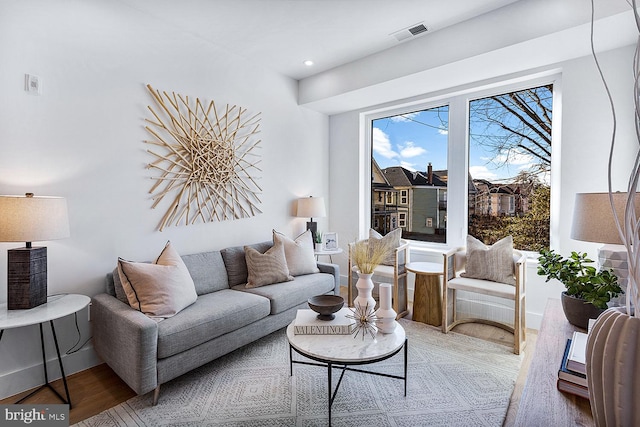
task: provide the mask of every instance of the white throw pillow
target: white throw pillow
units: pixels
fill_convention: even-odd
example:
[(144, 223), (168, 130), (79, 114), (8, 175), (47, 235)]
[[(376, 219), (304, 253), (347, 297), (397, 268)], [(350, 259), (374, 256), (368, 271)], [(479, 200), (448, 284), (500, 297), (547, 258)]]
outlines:
[(315, 273), (319, 272), (314, 252), (314, 247), (311, 230), (308, 230), (301, 234), (293, 240), (283, 234), (273, 230), (273, 240), (274, 244), (280, 242), (284, 247), (284, 251), (287, 265), (289, 269), (289, 274), (295, 276)]
[(131, 307), (142, 312), (151, 318), (160, 319), (171, 317), (195, 302), (197, 297), (194, 283), (186, 266), (177, 252), (168, 241), (155, 263), (144, 263), (127, 261), (119, 257), (117, 269), (119, 277)]
[(376, 245), (385, 247), (389, 251), (385, 259), (382, 263), (384, 265), (388, 265), (393, 266), (395, 263), (395, 254), (393, 250), (399, 247), (402, 235), (402, 228), (397, 228), (383, 236), (374, 229), (369, 229), (369, 244), (372, 247)]

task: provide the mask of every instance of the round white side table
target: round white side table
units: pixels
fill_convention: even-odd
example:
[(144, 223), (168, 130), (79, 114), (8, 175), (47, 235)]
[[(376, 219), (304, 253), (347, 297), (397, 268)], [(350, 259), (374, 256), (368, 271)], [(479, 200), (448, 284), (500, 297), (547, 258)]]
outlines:
[[(1, 342), (4, 330), (34, 325), (39, 325), (45, 383), (41, 386), (26, 396), (17, 401), (16, 404), (25, 400), (42, 389), (47, 387), (65, 403), (71, 408), (71, 403), (67, 381), (62, 362), (56, 333), (53, 321), (77, 312), (89, 305), (91, 300), (88, 296), (75, 294), (58, 295), (49, 296), (46, 303), (31, 309), (17, 310), (8, 310), (7, 304), (0, 304), (0, 340)], [(66, 399), (55, 390), (50, 384), (48, 375), (44, 342), (43, 323), (49, 322), (54, 342), (66, 395)]]

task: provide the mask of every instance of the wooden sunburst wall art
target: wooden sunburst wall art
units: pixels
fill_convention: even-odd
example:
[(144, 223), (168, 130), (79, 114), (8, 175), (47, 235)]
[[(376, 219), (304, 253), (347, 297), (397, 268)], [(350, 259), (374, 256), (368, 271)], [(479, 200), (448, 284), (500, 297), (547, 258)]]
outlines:
[(151, 178), (155, 181), (150, 190), (154, 209), (166, 197), (170, 200), (170, 204), (158, 227), (161, 232), (166, 226), (230, 220), (254, 216), (262, 211), (258, 207), (262, 190), (257, 182), (256, 171), (260, 172), (259, 140), (260, 112), (248, 117), (246, 109), (233, 105), (219, 110), (214, 102), (204, 103), (197, 98), (193, 101), (179, 94), (158, 91), (147, 85), (157, 108), (148, 107), (155, 119), (144, 119), (148, 124), (145, 128), (154, 138), (143, 142), (159, 147), (161, 151), (147, 150), (156, 159), (147, 166), (158, 171), (158, 175)]

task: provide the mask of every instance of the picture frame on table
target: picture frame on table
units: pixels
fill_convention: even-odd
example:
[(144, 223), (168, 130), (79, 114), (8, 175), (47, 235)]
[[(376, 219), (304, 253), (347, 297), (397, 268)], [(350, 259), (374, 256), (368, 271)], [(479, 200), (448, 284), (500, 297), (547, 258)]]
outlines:
[(338, 249), (338, 234), (335, 232), (325, 232), (322, 236), (322, 251), (334, 251)]

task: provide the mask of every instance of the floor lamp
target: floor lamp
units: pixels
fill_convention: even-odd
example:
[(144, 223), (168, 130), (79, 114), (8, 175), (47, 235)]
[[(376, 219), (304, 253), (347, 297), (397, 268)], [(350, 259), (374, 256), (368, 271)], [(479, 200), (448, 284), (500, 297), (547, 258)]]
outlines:
[[(618, 284), (625, 290), (628, 282), (628, 266), (627, 253), (617, 229), (608, 193), (577, 193), (575, 199), (574, 210), (571, 233), (571, 239), (589, 242), (601, 243), (605, 244), (598, 249), (598, 269), (611, 269), (618, 278)], [(615, 192), (612, 196), (616, 214), (620, 224), (623, 226), (627, 199), (627, 193)], [(635, 215), (640, 218), (640, 197), (635, 197)], [(617, 298), (616, 305), (624, 305), (624, 294)]]
[(8, 250), (7, 277), (7, 303), (8, 309), (29, 309), (45, 303), (47, 299), (47, 247), (32, 247), (32, 241), (46, 241), (69, 237), (69, 226), (66, 199), (58, 197), (37, 197), (28, 192), (25, 196), (0, 196), (0, 242), (26, 242), (25, 247)]

